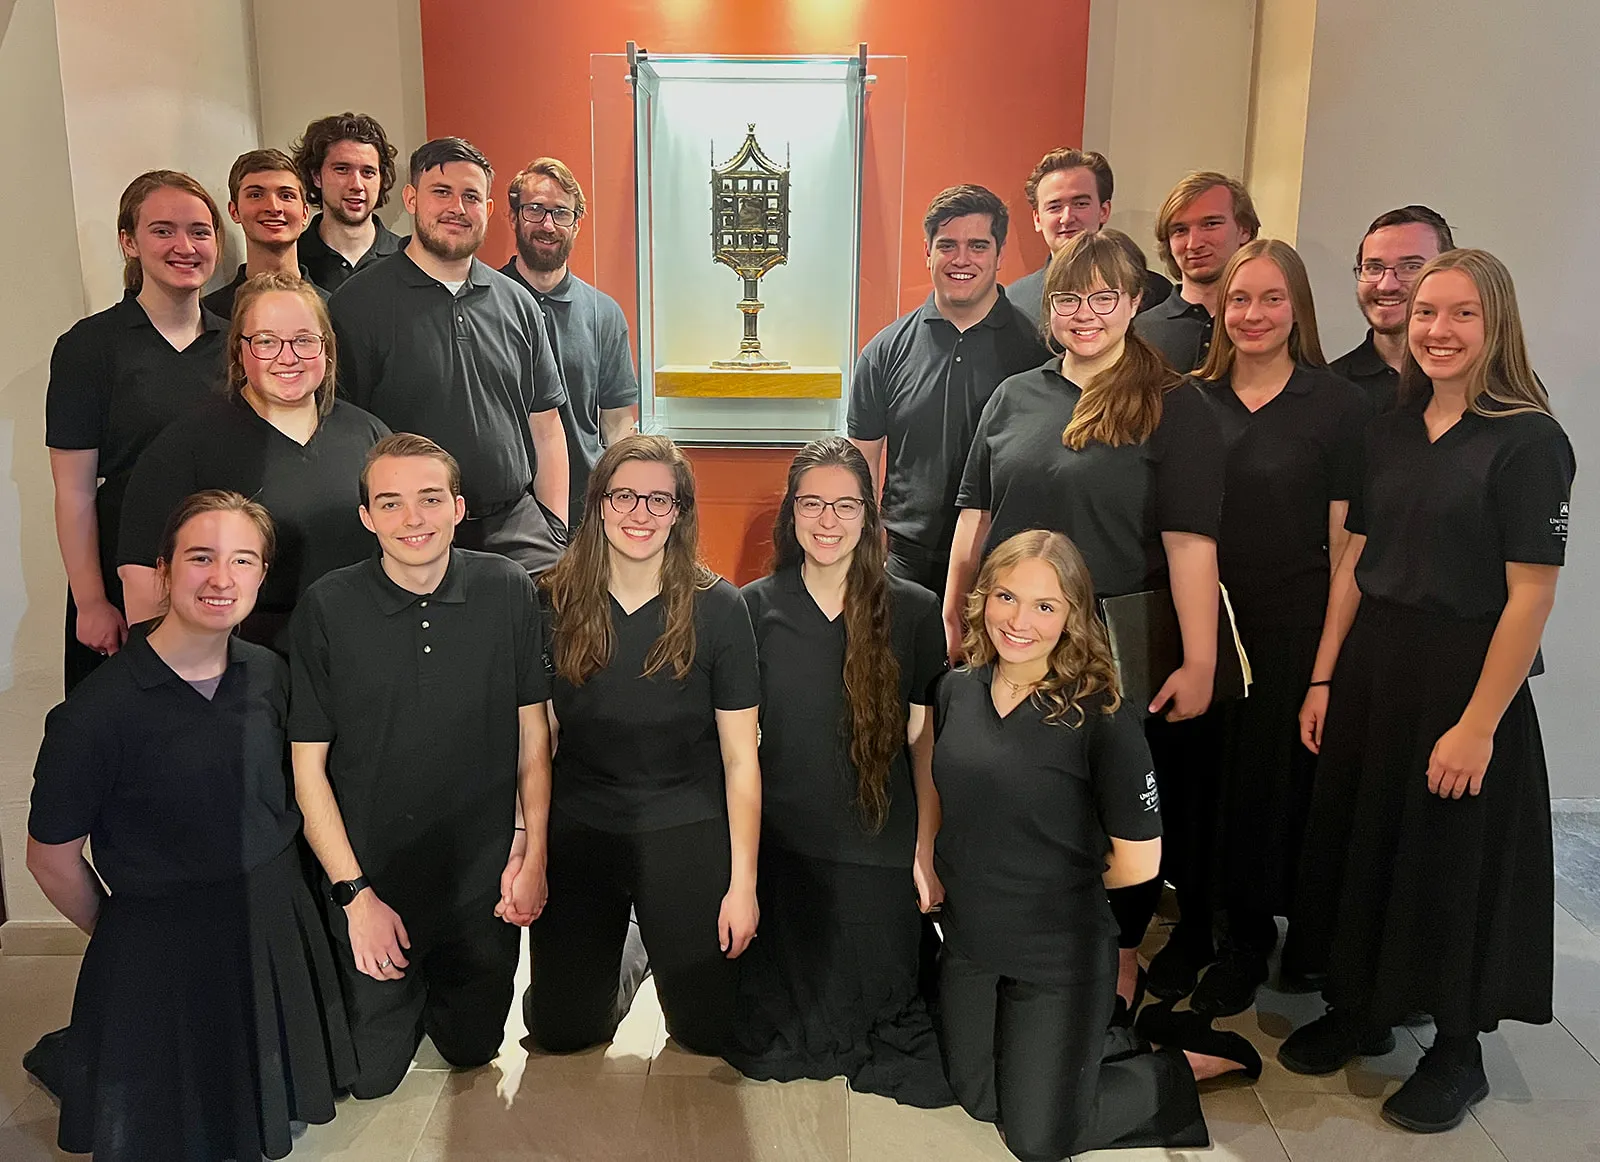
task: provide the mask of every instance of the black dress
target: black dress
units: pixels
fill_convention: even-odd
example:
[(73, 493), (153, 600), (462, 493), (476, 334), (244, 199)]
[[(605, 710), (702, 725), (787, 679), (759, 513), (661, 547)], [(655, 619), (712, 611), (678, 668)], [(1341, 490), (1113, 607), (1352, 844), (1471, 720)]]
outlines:
[(1568, 500), (1576, 462), (1561, 426), (1543, 413), (1491, 417), (1468, 413), (1430, 445), (1421, 413), (1425, 399), (1379, 416), (1367, 430), (1365, 483), (1352, 504), (1348, 527), (1368, 538), (1356, 571), (1362, 601), (1335, 668), (1309, 824), (1295, 922), (1315, 938), (1309, 952), (1328, 963), (1328, 1002), (1371, 1024), (1391, 1024), (1410, 1009), (1432, 1013), (1440, 1030), (1456, 1035), (1493, 1030), (1504, 1018), (1540, 1024), (1552, 1020), (1553, 878), (1548, 777), (1532, 695), (1524, 683), (1500, 720), (1480, 795), (1445, 800), (1427, 790), (1426, 769), (1433, 746), (1459, 719), (1475, 688), (1506, 597), (1505, 563), (1558, 565), (1564, 562)]
[[(916, 800), (908, 754), (903, 749), (890, 765), (888, 818), (876, 834), (867, 832), (854, 805), (858, 776), (848, 754), (848, 713), (842, 679), (846, 644), (845, 615), (829, 621), (808, 593), (798, 568), (787, 568), (743, 587), (756, 635), (762, 678), (761, 749), (763, 824), (758, 883), (760, 934), (741, 959), (734, 1047), (726, 1056), (743, 1074), (760, 1079), (847, 1078), (851, 1087), (926, 1108), (952, 1104), (931, 1017), (918, 989), (920, 915), (911, 871), (916, 845)], [(945, 670), (945, 647), (938, 600), (921, 586), (890, 576), (890, 641), (898, 663), (902, 706), (929, 705), (933, 680)]]
[(28, 831), (47, 845), (90, 837), (97, 871), (110, 888), (85, 955), (76, 987), (58, 1134), (62, 1150), (93, 1153), (100, 1162), (199, 1162), (286, 1156), (292, 1147), (291, 1121), (322, 1123), (333, 1119), (335, 1093), (355, 1071), (337, 974), (317, 905), (303, 879), (295, 837), (300, 820), (292, 798), (285, 751), (287, 665), (269, 650), (233, 639), (227, 667), (211, 699), (175, 674), (137, 630), (125, 649), (90, 676), (71, 699), (50, 712), (37, 764)]

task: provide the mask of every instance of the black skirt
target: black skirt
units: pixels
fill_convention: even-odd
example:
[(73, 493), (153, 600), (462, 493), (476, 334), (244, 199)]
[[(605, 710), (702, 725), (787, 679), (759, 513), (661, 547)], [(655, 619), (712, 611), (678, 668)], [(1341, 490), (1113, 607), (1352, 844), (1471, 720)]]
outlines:
[(1405, 1011), (1426, 1011), (1448, 1032), (1492, 1031), (1502, 1019), (1544, 1024), (1552, 1019), (1554, 881), (1547, 769), (1533, 701), (1526, 682), (1511, 701), (1494, 736), (1494, 750), (1479, 795), (1445, 800), (1427, 790), (1426, 768), (1435, 742), (1458, 721), (1476, 685), (1496, 623), (1492, 620), (1468, 622), (1364, 598), (1335, 670), (1306, 839), (1296, 914), (1311, 955), (1329, 965), (1328, 1002), (1377, 1023), (1394, 1023)]
[(953, 1104), (931, 1016), (917, 989), (921, 922), (910, 869), (839, 863), (800, 855), (763, 842), (757, 888), (761, 912), (759, 934), (742, 957), (733, 1049), (724, 1056), (743, 1073), (758, 1080), (826, 1079), (842, 1075), (856, 1092), (881, 1094), (906, 1105), (934, 1108)]
[(290, 1122), (324, 1123), (333, 1119), (335, 1091), (353, 1077), (355, 1065), (336, 968), (318, 909), (304, 880), (295, 844), (264, 866), (234, 880), (189, 886), (158, 898), (116, 894), (104, 902), (79, 975), (72, 1017), (69, 1073), (62, 1096), (58, 1141), (62, 1150), (93, 1153), (98, 1162), (190, 1162), (285, 1157), (292, 1148)]

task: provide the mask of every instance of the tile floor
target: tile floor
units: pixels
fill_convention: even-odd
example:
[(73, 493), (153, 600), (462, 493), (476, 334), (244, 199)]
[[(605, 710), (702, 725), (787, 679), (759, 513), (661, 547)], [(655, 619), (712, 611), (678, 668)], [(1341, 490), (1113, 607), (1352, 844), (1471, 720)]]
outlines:
[[(297, 1162), (492, 1162), (496, 1160), (634, 1160), (843, 1162), (1003, 1162), (1010, 1157), (992, 1130), (955, 1109), (924, 1111), (849, 1092), (842, 1082), (752, 1083), (719, 1061), (686, 1054), (666, 1039), (653, 989), (647, 984), (613, 1046), (566, 1058), (529, 1054), (518, 1044), (523, 1030), (514, 1012), (500, 1061), (470, 1074), (452, 1074), (426, 1042), (400, 1090), (381, 1102), (345, 1102), (334, 1124), (307, 1129), (291, 1157)], [(1263, 990), (1257, 1009), (1226, 1023), (1255, 1041), (1268, 1063), (1257, 1086), (1219, 1082), (1202, 1097), (1215, 1144), (1210, 1150), (1104, 1152), (1079, 1156), (1097, 1162), (1151, 1162), (1163, 1158), (1255, 1162), (1598, 1162), (1600, 1143), (1600, 937), (1568, 912), (1557, 908), (1556, 1023), (1546, 1027), (1507, 1025), (1484, 1043), (1492, 1094), (1456, 1132), (1429, 1138), (1408, 1135), (1380, 1121), (1377, 1104), (1407, 1076), (1432, 1030), (1400, 1031), (1396, 1051), (1323, 1079), (1297, 1076), (1278, 1067), (1272, 1052), (1291, 1028), (1321, 1011), (1317, 999)], [(77, 964), (74, 957), (0, 957), (0, 1162), (69, 1158), (54, 1149), (56, 1107), (20, 1069), (19, 1056), (38, 1034), (65, 1023)]]

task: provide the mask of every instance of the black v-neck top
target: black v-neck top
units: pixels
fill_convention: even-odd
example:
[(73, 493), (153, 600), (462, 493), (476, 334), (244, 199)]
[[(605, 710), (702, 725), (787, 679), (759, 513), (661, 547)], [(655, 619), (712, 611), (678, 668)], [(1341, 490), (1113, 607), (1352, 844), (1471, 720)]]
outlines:
[[(750, 583), (742, 589), (754, 627), (761, 672), (761, 755), (764, 837), (800, 854), (839, 862), (909, 868), (915, 853), (917, 814), (908, 747), (896, 753), (889, 772), (889, 814), (878, 834), (867, 833), (855, 804), (859, 776), (849, 754), (849, 716), (843, 680), (846, 640), (845, 613), (829, 622), (806, 588), (799, 568), (788, 568)], [(912, 583), (889, 575), (890, 645), (899, 667), (899, 698), (906, 715), (911, 705), (930, 705), (933, 683), (946, 668), (946, 651), (939, 602), (932, 592)]]

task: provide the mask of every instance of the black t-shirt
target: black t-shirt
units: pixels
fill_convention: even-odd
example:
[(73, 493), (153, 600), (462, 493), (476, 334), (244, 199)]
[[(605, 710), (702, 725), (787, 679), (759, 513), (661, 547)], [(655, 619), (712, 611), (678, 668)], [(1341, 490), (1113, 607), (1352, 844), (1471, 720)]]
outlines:
[(1570, 442), (1558, 422), (1541, 412), (1490, 417), (1469, 412), (1430, 445), (1423, 415), (1425, 397), (1378, 416), (1367, 429), (1363, 486), (1352, 500), (1347, 528), (1368, 538), (1355, 574), (1362, 594), (1470, 621), (1497, 617), (1506, 603), (1505, 563), (1564, 565), (1570, 493), (1577, 466)]
[[(877, 835), (867, 833), (855, 804), (858, 776), (849, 754), (849, 718), (843, 682), (847, 622), (843, 612), (830, 623), (806, 589), (799, 568), (788, 568), (750, 583), (742, 589), (755, 631), (761, 674), (761, 757), (764, 833), (784, 848), (817, 858), (847, 863), (910, 868), (915, 852), (917, 813), (908, 747), (896, 753), (889, 772), (890, 813)], [(932, 683), (946, 668), (946, 652), (939, 602), (929, 590), (889, 575), (890, 647), (898, 663), (901, 706), (930, 705)]]
[(375, 237), (372, 245), (353, 266), (340, 253), (329, 246), (321, 237), (320, 230), (324, 214), (319, 212), (299, 239), (297, 245), (297, 257), (313, 282), (330, 294), (338, 289), (355, 273), (396, 252), (401, 247), (401, 238), (391, 231), (374, 214)]
[(157, 330), (131, 291), (118, 304), (78, 322), (58, 339), (53, 353), (46, 402), (46, 445), (59, 450), (98, 449), (98, 475), (104, 480), (96, 494), (102, 566), (108, 588), (120, 592), (114, 575), (118, 530), (124, 492), (139, 456), (167, 425), (220, 393), (228, 322), (202, 309), (203, 332), (180, 353)]
[(260, 867), (285, 849), (300, 827), (284, 745), (289, 679), (285, 662), (268, 649), (234, 638), (228, 642), (228, 665), (210, 699), (173, 671), (149, 644), (145, 632), (137, 627), (122, 650), (87, 677), (68, 700), (50, 711), (37, 761), (28, 832), (38, 842), (56, 845), (89, 836), (97, 872), (114, 893), (147, 896), (164, 894), (183, 886), (220, 881)]
[(1167, 298), (1155, 307), (1140, 313), (1133, 328), (1140, 336), (1159, 350), (1173, 368), (1183, 374), (1199, 369), (1206, 358), (1214, 331), (1214, 319), (1203, 305), (1189, 302), (1182, 297), (1181, 286), (1175, 286)]
[(1102, 879), (1113, 837), (1136, 842), (1157, 838), (1162, 834), (1156, 783), (1138, 709), (1125, 704), (1107, 716), (1104, 696), (1086, 701), (1082, 725), (1071, 710), (1061, 722), (1045, 722), (1045, 711), (1027, 699), (1002, 719), (990, 699), (991, 668), (954, 671), (938, 683), (935, 699), (934, 776), (943, 816), (935, 852), (936, 868), (947, 893), (941, 921), (950, 948), (1000, 974), (1034, 982), (1061, 983), (1098, 976), (1115, 927)]
[(380, 420), (339, 399), (304, 447), (278, 430), (241, 398), (213, 402), (168, 427), (141, 459), (129, 485), (119, 540), (118, 563), (154, 567), (166, 519), (184, 498), (201, 489), (223, 488), (254, 498), (267, 507), (276, 522), (276, 554), (259, 593), (256, 608), (241, 630), (248, 637), (287, 652), (287, 642), (267, 641), (249, 631), (253, 619), (265, 623), (267, 614), (288, 614), (309, 584), (332, 570), (364, 560), (374, 553), (374, 540), (359, 519), (359, 476), (368, 450), (390, 431)]
[(879, 332), (863, 348), (853, 374), (847, 420), (849, 437), (861, 440), (888, 439), (882, 495), (884, 522), (899, 554), (932, 561), (948, 556), (956, 520), (953, 502), (980, 411), (1002, 379), (1044, 362), (1049, 355), (1038, 335), (1036, 322), (1016, 310), (1003, 291), (984, 320), (962, 332), (941, 316), (932, 300)]
[(1259, 627), (1321, 627), (1326, 609), (1330, 572), (1327, 541), (1330, 503), (1350, 500), (1360, 485), (1362, 435), (1372, 409), (1358, 388), (1329, 370), (1299, 366), (1279, 394), (1252, 414), (1238, 398), (1228, 377), (1216, 382), (1192, 381), (1214, 406), (1228, 450), (1219, 547), (1219, 572), (1240, 622)]
[[(610, 663), (576, 688), (551, 668), (551, 682), (560, 738), (554, 761), (553, 806), (589, 827), (612, 833), (637, 833), (719, 818), (726, 812), (724, 769), (714, 711), (750, 709), (760, 703), (760, 681), (754, 638), (744, 600), (732, 585), (721, 579), (695, 594), (696, 649), (690, 674), (680, 682), (672, 666), (643, 677), (645, 658), (665, 626), (665, 606), (659, 595), (629, 615), (609, 596), (615, 647)], [(552, 661), (559, 628), (548, 634)]]
[(1374, 411), (1381, 412), (1389, 410), (1396, 404), (1400, 383), (1400, 374), (1378, 354), (1373, 337), (1373, 332), (1369, 327), (1365, 340), (1355, 348), (1330, 363), (1330, 368), (1360, 388), (1369, 400)]
[(469, 515), (482, 515), (506, 508), (527, 493), (535, 475), (537, 458), (529, 428), (529, 414), (560, 407), (567, 400), (540, 309), (520, 286), (475, 259), (467, 281), (455, 295), (401, 252), (354, 275), (334, 296), (329, 306), (339, 343), (339, 389), (342, 396), (398, 430), (423, 435), (436, 441), (459, 460)]
[[(1045, 266), (1006, 287), (1006, 295), (1022, 313), (1035, 321), (1043, 335), (1048, 334), (1049, 324), (1044, 312), (1043, 293), (1049, 266), (1048, 261)], [(1172, 282), (1154, 271), (1146, 270), (1139, 309), (1142, 314), (1164, 303), (1172, 292)]]
[(437, 914), (495, 896), (513, 836), (520, 738), (518, 708), (545, 702), (551, 696), (542, 658), (542, 631), (533, 584), (519, 565), (496, 555), (452, 548), (449, 569), (433, 594), (413, 594), (388, 579), (377, 556), (327, 574), (308, 589), (297, 606), (291, 627), (293, 688), (289, 732), (292, 742), (329, 742), (328, 773), (354, 853), (378, 894), (402, 912)]
[(1143, 591), (1168, 584), (1162, 532), (1183, 532), (1218, 538), (1226, 452), (1212, 409), (1194, 386), (1185, 383), (1165, 394), (1160, 422), (1145, 443), (1114, 447), (1094, 441), (1077, 451), (1062, 445), (1062, 437), (1082, 390), (1061, 375), (1059, 357), (1042, 367), (1014, 376), (1001, 385), (982, 414), (956, 502), (959, 507), (989, 510), (992, 523), (983, 554), (1017, 533), (1034, 527), (1062, 532), (1072, 539), (1088, 564), (1097, 594), (1103, 597)]
[[(237, 292), (247, 280), (246, 264), (240, 264), (235, 277), (231, 282), (201, 299), (203, 307), (220, 317), (231, 321)], [(312, 281), (308, 268), (302, 263), (299, 267), (300, 277), (311, 284), (313, 290), (326, 302), (330, 297), (330, 291)]]

